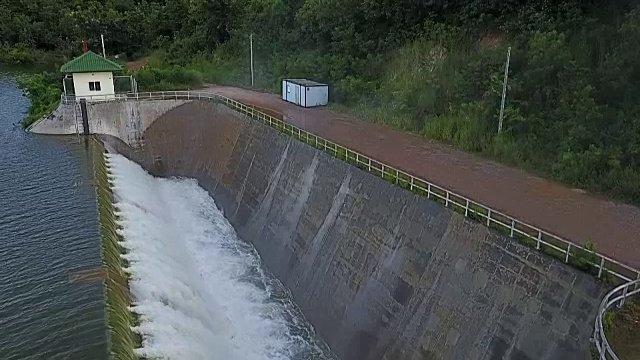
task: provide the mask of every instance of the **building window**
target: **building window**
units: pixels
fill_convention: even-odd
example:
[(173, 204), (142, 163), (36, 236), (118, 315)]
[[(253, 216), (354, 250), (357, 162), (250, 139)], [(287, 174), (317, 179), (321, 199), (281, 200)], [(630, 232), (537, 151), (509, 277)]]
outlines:
[(101, 91), (101, 85), (99, 81), (95, 81), (97, 82), (89, 82), (89, 90), (92, 91)]

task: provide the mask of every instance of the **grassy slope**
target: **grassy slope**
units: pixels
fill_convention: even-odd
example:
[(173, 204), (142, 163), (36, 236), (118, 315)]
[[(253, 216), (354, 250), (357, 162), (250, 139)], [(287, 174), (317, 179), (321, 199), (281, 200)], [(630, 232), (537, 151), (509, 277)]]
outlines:
[(607, 337), (610, 341), (612, 347), (620, 359), (631, 360), (640, 359), (640, 301), (636, 300), (635, 302), (627, 302), (621, 310), (615, 313), (612, 324), (607, 332)]

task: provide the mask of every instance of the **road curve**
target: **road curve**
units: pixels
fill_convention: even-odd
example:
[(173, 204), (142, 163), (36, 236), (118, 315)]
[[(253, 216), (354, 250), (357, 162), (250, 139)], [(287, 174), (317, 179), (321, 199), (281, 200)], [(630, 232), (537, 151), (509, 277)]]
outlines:
[(279, 96), (239, 88), (210, 85), (206, 90), (217, 93), (244, 103), (261, 107), (282, 115), (285, 121), (313, 133), (436, 184), (580, 245), (590, 241), (594, 243), (597, 251), (635, 268), (640, 268), (640, 208), (611, 200), (532, 175), (457, 149), (382, 125), (369, 123), (335, 111), (321, 108), (305, 109), (281, 100)]

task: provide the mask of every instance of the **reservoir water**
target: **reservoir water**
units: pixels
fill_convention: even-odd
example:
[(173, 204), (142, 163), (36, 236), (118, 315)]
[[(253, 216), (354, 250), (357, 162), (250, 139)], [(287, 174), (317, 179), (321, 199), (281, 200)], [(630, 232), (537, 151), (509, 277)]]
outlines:
[(72, 282), (68, 279), (72, 273), (101, 266), (95, 192), (92, 183), (91, 167), (83, 145), (74, 138), (46, 137), (26, 133), (17, 124), (28, 107), (28, 100), (22, 96), (12, 76), (0, 70), (0, 360), (52, 359), (106, 359), (106, 337), (103, 290), (100, 282)]
[[(259, 257), (253, 247), (239, 239), (213, 200), (193, 179), (155, 179), (137, 165), (118, 155), (109, 155), (124, 242), (131, 265), (131, 291), (135, 299), (133, 309), (142, 316), (138, 330), (145, 337), (139, 354), (155, 358), (182, 360), (321, 360), (334, 359), (293, 303), (289, 292), (272, 276), (263, 270)], [(0, 72), (0, 360), (47, 359), (76, 359), (99, 360), (107, 358), (104, 293), (101, 281), (73, 282), (69, 278), (77, 272), (101, 266), (99, 229), (91, 160), (85, 142), (73, 137), (51, 137), (28, 134), (17, 125), (29, 105), (10, 74)]]

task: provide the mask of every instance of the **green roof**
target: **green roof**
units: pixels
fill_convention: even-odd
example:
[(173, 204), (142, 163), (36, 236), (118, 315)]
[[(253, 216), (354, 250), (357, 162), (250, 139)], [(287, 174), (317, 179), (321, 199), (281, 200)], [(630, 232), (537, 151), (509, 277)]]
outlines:
[(118, 71), (122, 70), (122, 66), (91, 51), (88, 51), (80, 56), (62, 65), (60, 71), (64, 73), (75, 73), (98, 72), (103, 72)]

